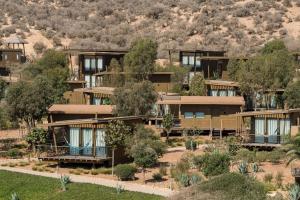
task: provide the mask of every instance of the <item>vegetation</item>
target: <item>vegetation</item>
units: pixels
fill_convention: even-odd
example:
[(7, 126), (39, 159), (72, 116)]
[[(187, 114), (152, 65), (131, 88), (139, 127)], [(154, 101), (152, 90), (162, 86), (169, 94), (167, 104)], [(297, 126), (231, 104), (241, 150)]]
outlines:
[(157, 99), (157, 95), (151, 82), (147, 81), (143, 81), (143, 82), (133, 84), (127, 84), (123, 87), (117, 88), (114, 91), (113, 100), (113, 104), (117, 106), (116, 107), (114, 111), (117, 115), (122, 116), (132, 116), (149, 115), (151, 110), (152, 110), (153, 106)]
[(187, 150), (194, 150), (192, 151), (196, 150), (197, 146), (197, 142), (191, 139), (189, 139), (185, 142), (185, 146)]
[(127, 164), (119, 164), (118, 166), (117, 164), (115, 171), (116, 175), (119, 179), (123, 181), (128, 180), (133, 180), (134, 178), (134, 176), (137, 171), (137, 170), (134, 166)]
[(224, 153), (220, 153), (218, 150), (215, 151), (211, 153), (206, 153), (203, 155), (195, 157), (195, 159), (194, 161), (196, 166), (202, 171), (205, 176), (214, 176), (229, 172), (230, 160), (230, 156)]
[(291, 82), (286, 89), (284, 93), (284, 96), (286, 100), (288, 107), (293, 108), (299, 108), (300, 106), (300, 81), (298, 80), (295, 82)]
[(235, 173), (228, 173), (212, 178), (206, 181), (201, 182), (201, 184), (194, 186), (185, 191), (182, 191), (178, 194), (171, 198), (175, 200), (184, 199), (192, 199), (203, 200), (207, 199), (216, 200), (220, 199), (227, 200), (239, 200), (237, 199), (251, 200), (253, 199), (262, 200), (266, 199), (266, 192), (264, 189), (264, 185), (256, 180), (250, 177)]
[(123, 147), (125, 143), (124, 142), (127, 137), (130, 137), (131, 130), (130, 127), (125, 124), (124, 121), (117, 120), (113, 120), (106, 126), (106, 130), (105, 139), (106, 144), (112, 148), (112, 176), (114, 173), (114, 153), (116, 148), (121, 148)]
[(157, 55), (157, 43), (155, 42), (150, 39), (139, 39), (135, 41), (132, 43), (130, 50), (125, 56), (124, 62), (125, 64), (125, 71), (128, 72), (131, 77), (131, 78), (136, 79), (136, 81), (146, 80), (148, 79), (148, 75), (154, 72), (154, 66)]
[(15, 148), (11, 149), (9, 149), (6, 154), (8, 157), (13, 158), (13, 159), (22, 157), (22, 153), (19, 149)]
[(44, 144), (46, 141), (47, 135), (47, 131), (43, 129), (39, 128), (34, 128), (26, 137), (25, 139), (27, 143), (31, 146), (31, 149), (32, 147), (35, 153), (36, 147), (37, 145)]
[(173, 129), (174, 123), (174, 116), (170, 113), (168, 113), (164, 115), (163, 118), (162, 125), (164, 129), (167, 134), (167, 136), (166, 141), (169, 142), (169, 137), (172, 127)]
[(63, 175), (65, 176), (61, 176), (60, 180), (62, 192), (63, 190), (65, 192), (67, 189), (67, 184), (69, 184), (71, 182), (70, 177)]
[(205, 80), (202, 74), (195, 74), (191, 81), (189, 91), (190, 95), (195, 96), (205, 96), (206, 94), (206, 89)]
[(68, 190), (62, 193), (60, 189), (60, 182), (56, 179), (30, 175), (4, 171), (0, 171), (0, 183), (1, 187), (0, 194), (0, 199), (9, 199), (12, 191), (16, 192), (21, 200), (48, 200), (52, 199), (63, 200), (67, 200), (71, 199), (76, 200), (80, 200), (84, 199), (88, 200), (97, 199), (101, 196), (102, 199), (109, 199), (132, 200), (137, 199), (154, 200), (163, 199), (157, 196), (140, 193), (125, 191), (119, 194), (116, 193), (115, 188), (111, 188), (97, 185), (93, 184), (71, 183), (68, 186)]

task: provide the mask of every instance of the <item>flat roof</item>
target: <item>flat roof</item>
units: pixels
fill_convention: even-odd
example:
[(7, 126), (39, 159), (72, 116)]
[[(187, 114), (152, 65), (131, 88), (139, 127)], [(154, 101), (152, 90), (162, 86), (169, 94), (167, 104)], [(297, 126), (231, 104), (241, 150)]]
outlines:
[(87, 93), (99, 93), (112, 95), (115, 89), (116, 88), (110, 87), (94, 87), (90, 88), (78, 88), (73, 90), (75, 91)]
[(103, 55), (110, 54), (119, 55), (123, 55), (129, 52), (127, 51), (129, 50), (119, 49), (88, 49), (79, 49), (73, 48), (75, 49), (64, 49), (63, 51), (67, 53), (79, 54), (90, 55)]
[(235, 115), (240, 116), (246, 117), (248, 116), (265, 115), (282, 114), (286, 114), (295, 113), (299, 112), (300, 114), (300, 108), (295, 108), (297, 109), (284, 109), (268, 110), (256, 111), (244, 112), (238, 113)]
[(226, 86), (239, 87), (239, 83), (237, 82), (231, 81), (215, 80), (205, 80), (205, 84), (210, 85), (215, 85)]
[[(99, 72), (93, 75), (101, 76), (106, 75), (112, 75), (117, 73), (109, 71), (105, 71), (103, 72)], [(164, 72), (154, 72), (149, 75), (172, 75), (175, 73), (173, 72), (166, 72), (162, 71)], [(123, 72), (119, 72), (119, 74), (123, 75), (128, 74), (139, 74), (137, 73)]]
[(158, 103), (156, 104), (161, 104), (180, 105), (235, 105), (244, 106), (245, 102), (243, 97), (235, 96), (230, 97), (228, 96), (224, 97), (218, 96), (174, 96), (173, 95), (171, 99), (170, 96), (164, 96), (156, 102)]
[(89, 124), (93, 124), (106, 123), (113, 120), (120, 120), (125, 121), (139, 119), (144, 119), (144, 116), (125, 116), (121, 117), (117, 117), (99, 118), (83, 119), (71, 120), (67, 120), (59, 121), (51, 123), (44, 124), (40, 125), (44, 127), (63, 126), (70, 125)]
[(17, 36), (14, 36), (6, 39), (4, 39), (3, 43), (6, 44), (28, 44), (28, 42), (21, 38)]
[(110, 105), (94, 105), (76, 104), (54, 104), (48, 109), (48, 113), (53, 114), (112, 114), (112, 113), (114, 106)]
[(210, 52), (221, 53), (225, 53), (228, 51), (220, 50), (215, 50), (199, 49), (194, 48), (196, 49), (191, 49), (185, 48), (187, 49), (182, 48), (184, 49), (172, 48), (166, 48), (166, 50), (169, 50), (175, 52), (201, 52), (199, 53), (204, 52)]

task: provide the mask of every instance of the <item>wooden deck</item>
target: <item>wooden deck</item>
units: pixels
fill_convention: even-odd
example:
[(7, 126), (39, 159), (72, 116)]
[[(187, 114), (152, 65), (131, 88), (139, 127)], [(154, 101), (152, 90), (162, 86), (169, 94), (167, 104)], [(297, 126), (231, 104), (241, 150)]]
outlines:
[(110, 161), (111, 159), (111, 157), (105, 157), (107, 158), (102, 157), (84, 156), (76, 156), (68, 155), (64, 155), (62, 156), (42, 156), (38, 157), (39, 160), (46, 161), (52, 161), (64, 163), (86, 163), (97, 164), (101, 164), (105, 162), (106, 161)]
[(248, 147), (259, 147), (260, 149), (260, 147), (264, 148), (262, 147), (276, 148), (281, 147), (281, 144), (277, 144), (265, 143), (244, 143), (240, 144), (241, 146)]

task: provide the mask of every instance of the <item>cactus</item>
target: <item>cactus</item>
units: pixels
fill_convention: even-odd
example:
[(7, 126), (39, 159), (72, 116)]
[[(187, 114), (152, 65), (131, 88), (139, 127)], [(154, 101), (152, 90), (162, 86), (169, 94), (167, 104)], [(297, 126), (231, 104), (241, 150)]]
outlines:
[(63, 177), (62, 175), (60, 179), (62, 191), (66, 191), (67, 189), (67, 187), (66, 187), (68, 183), (72, 182), (70, 181), (70, 177), (65, 175)]
[(295, 184), (291, 186), (289, 190), (289, 200), (299, 200), (300, 196), (300, 188), (298, 184)]
[(13, 192), (15, 193), (12, 193), (11, 198), (11, 200), (20, 200), (20, 199), (17, 194), (18, 193)]
[(259, 171), (259, 167), (257, 163), (253, 163), (252, 168), (253, 172), (256, 173)]
[(243, 161), (242, 164), (241, 162), (238, 168), (240, 173), (244, 175), (246, 175), (248, 172), (248, 166), (247, 162)]

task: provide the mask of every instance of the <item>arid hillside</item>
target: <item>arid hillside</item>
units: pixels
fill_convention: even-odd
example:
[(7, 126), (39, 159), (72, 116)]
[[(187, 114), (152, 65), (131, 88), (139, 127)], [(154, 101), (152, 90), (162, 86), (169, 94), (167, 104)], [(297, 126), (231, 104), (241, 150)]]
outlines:
[(265, 42), (275, 37), (284, 39), (291, 50), (300, 49), (300, 0), (178, 0), (61, 0), (0, 0), (0, 39), (16, 34), (24, 38), (29, 42), (28, 51), (34, 56), (36, 52), (45, 48), (68, 46), (73, 47), (114, 48), (127, 48), (135, 38), (147, 36), (155, 39), (159, 44), (159, 57), (166, 57), (166, 48), (189, 48), (222, 49), (227, 50), (233, 55), (251, 54), (261, 47)]

